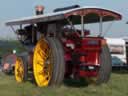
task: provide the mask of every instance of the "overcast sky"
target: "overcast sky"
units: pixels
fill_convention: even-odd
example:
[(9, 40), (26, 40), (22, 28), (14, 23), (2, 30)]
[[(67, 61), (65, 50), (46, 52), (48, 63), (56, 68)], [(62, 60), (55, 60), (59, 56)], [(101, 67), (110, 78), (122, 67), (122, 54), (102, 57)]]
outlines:
[(122, 14), (123, 18), (123, 20), (119, 22), (114, 22), (113, 26), (112, 27), (108, 32), (106, 35), (106, 36), (111, 37), (115, 37), (128, 36), (128, 25), (126, 23), (128, 20), (128, 0), (0, 0), (0, 30), (1, 34), (0, 37), (5, 38), (11, 38), (15, 36), (10, 28), (5, 26), (4, 23), (5, 21), (18, 18), (34, 15), (34, 7), (37, 5), (44, 5), (45, 7), (45, 13), (52, 12), (55, 8), (67, 6), (75, 4), (78, 4), (82, 6), (98, 6), (111, 9), (117, 11)]

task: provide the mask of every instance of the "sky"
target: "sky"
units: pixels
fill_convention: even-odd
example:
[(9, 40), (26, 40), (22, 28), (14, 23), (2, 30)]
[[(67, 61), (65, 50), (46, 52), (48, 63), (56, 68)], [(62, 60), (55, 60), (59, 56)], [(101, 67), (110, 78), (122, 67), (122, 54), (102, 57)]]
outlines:
[[(43, 12), (47, 13), (51, 12), (56, 8), (78, 4), (81, 6), (97, 6), (114, 10), (122, 14), (123, 18), (121, 21), (115, 22), (112, 23), (112, 27), (110, 29), (106, 34), (105, 32), (105, 36), (110, 37), (128, 37), (128, 24), (125, 23), (128, 21), (128, 0), (0, 0), (0, 31), (1, 33), (0, 38), (10, 39), (11, 38), (15, 39), (16, 37), (11, 28), (6, 26), (5, 23), (6, 21), (19, 18), (24, 17), (35, 15), (34, 12), (35, 9), (34, 9), (36, 5), (44, 5), (45, 7), (45, 11)], [(105, 23), (104, 29), (107, 30), (106, 24)], [(95, 25), (94, 25), (90, 28), (92, 28), (94, 27), (95, 30)]]

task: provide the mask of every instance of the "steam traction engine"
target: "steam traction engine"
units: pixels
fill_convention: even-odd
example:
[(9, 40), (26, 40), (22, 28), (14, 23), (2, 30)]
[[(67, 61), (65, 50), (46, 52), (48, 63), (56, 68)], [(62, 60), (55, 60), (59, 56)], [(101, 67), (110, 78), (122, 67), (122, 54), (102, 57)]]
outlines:
[(17, 20), (7, 21), (6, 25), (12, 26), (16, 25), (20, 25), (20, 29), (16, 31), (15, 31), (18, 36), (18, 38), (23, 45), (25, 46), (28, 51), (26, 53), (22, 53), (19, 57), (18, 55), (17, 58), (15, 66), (15, 77), (17, 82), (21, 82), (27, 80), (28, 74), (30, 70), (32, 71), (36, 82), (38, 86), (58, 85), (62, 82), (64, 78), (66, 78), (70, 77), (79, 79), (80, 78), (95, 78), (95, 83), (99, 84), (107, 82), (109, 80), (111, 71), (111, 58), (107, 44), (105, 39), (100, 35), (96, 37), (88, 36), (90, 35), (90, 31), (84, 28), (84, 25), (90, 23), (99, 23), (100, 27), (100, 33), (102, 33), (102, 28), (103, 22), (118, 20), (121, 20), (121, 15), (113, 11), (97, 7), (79, 7), (77, 4), (76, 6), (72, 6), (64, 8), (60, 8), (56, 9), (53, 13), (49, 14), (41, 14), (43, 13), (42, 9), (44, 8), (41, 6), (35, 7), (42, 10), (37, 10), (37, 16), (29, 17)]

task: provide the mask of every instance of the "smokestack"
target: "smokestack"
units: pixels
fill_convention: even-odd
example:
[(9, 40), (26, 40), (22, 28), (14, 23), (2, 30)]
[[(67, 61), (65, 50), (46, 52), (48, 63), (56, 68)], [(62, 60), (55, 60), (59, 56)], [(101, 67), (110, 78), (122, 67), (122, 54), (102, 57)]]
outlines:
[(38, 5), (35, 7), (36, 15), (40, 15), (43, 14), (44, 8), (44, 6), (40, 5)]

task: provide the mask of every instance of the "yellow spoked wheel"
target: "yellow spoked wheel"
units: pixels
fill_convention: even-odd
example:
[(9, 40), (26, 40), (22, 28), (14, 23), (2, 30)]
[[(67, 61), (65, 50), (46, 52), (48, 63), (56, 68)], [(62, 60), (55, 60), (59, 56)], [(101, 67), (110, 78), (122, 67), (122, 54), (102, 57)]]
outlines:
[(61, 81), (62, 83), (64, 77), (65, 69), (64, 54), (62, 46), (60, 42), (57, 38), (53, 37), (48, 37), (44, 38), (46, 39), (42, 38), (38, 41), (34, 51), (33, 66), (35, 80), (38, 86), (41, 87), (47, 86), (50, 85), (57, 85), (61, 84)]
[(24, 67), (23, 63), (22, 58), (18, 57), (16, 61), (15, 68), (15, 78), (18, 83), (19, 83), (24, 81)]
[(48, 44), (47, 41), (46, 42), (44, 38), (43, 38), (39, 40), (34, 50), (34, 51), (33, 66), (35, 79), (38, 86), (40, 87), (44, 86), (48, 86), (51, 79), (53, 67), (52, 64), (53, 66), (52, 62), (53, 64), (52, 58), (52, 54), (51, 49), (50, 49)]

